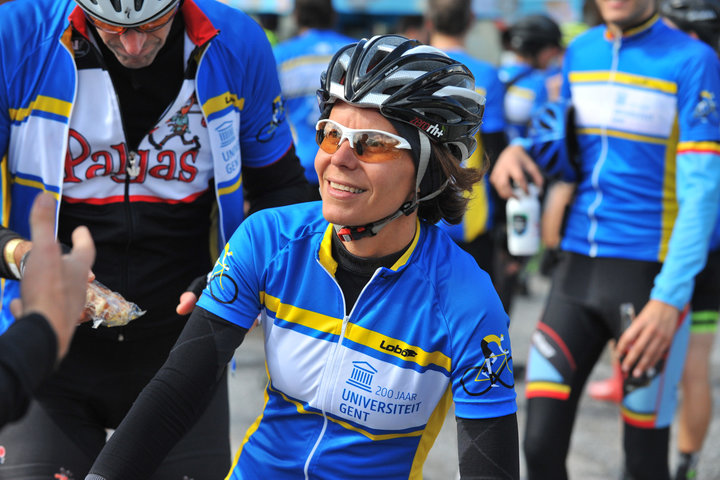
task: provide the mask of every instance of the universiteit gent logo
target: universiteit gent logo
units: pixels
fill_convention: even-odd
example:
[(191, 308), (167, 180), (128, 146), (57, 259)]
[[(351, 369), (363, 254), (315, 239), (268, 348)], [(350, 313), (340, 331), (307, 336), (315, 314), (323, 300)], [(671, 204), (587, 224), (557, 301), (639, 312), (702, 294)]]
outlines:
[(372, 392), (372, 380), (377, 371), (374, 367), (367, 362), (363, 361), (353, 361), (353, 369), (349, 378), (345, 383), (367, 392)]

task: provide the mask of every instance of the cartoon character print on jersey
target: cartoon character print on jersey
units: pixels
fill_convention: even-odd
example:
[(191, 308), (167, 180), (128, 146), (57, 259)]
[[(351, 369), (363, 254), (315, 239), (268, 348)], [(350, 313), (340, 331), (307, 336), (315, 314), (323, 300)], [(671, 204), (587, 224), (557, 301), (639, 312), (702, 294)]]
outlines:
[(284, 98), (279, 94), (272, 102), (272, 118), (270, 122), (263, 126), (256, 136), (256, 139), (260, 142), (265, 143), (270, 141), (274, 136), (276, 130), (282, 123), (285, 119), (286, 114), (284, 102)]
[[(193, 82), (186, 79), (177, 98), (156, 125), (150, 134), (145, 136), (134, 151), (127, 143), (115, 99), (98, 98), (100, 88), (94, 83), (86, 81), (87, 89), (81, 89), (75, 107), (68, 137), (68, 145), (64, 166), (63, 201), (102, 204), (126, 201), (191, 202), (205, 191), (214, 174), (209, 142), (208, 128), (198, 103)], [(81, 71), (90, 80), (95, 80), (94, 71)]]
[(466, 393), (471, 396), (480, 396), (486, 394), (493, 388), (503, 387), (508, 388), (514, 388), (514, 379), (511, 364), (512, 357), (509, 346), (503, 346), (507, 341), (504, 335), (497, 335), (491, 334), (484, 337), (481, 342), (481, 348), (484, 359), (482, 364), (467, 368), (463, 374), (461, 382)]
[[(150, 133), (148, 139), (150, 143), (154, 146), (156, 150), (161, 150), (168, 140), (178, 135), (184, 145), (188, 145), (195, 144), (191, 150), (200, 150), (200, 146), (199, 136), (195, 135), (190, 139), (186, 139), (185, 135), (192, 135), (189, 125), (189, 114), (195, 114), (202, 115), (202, 111), (199, 108), (193, 111), (192, 107), (197, 105), (197, 99), (194, 93), (189, 100), (170, 118), (165, 123), (170, 130), (161, 141), (156, 142), (153, 135), (162, 127), (156, 126)], [(207, 126), (203, 116), (202, 121), (203, 128)]]

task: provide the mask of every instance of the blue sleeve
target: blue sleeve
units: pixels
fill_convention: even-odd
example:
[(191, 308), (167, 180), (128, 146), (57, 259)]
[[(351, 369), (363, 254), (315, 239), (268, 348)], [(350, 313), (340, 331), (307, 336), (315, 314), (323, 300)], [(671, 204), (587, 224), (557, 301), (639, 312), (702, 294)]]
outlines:
[[(456, 416), (461, 418), (472, 419), (498, 417), (515, 413), (517, 409), (514, 383), (511, 346), (508, 331), (509, 319), (487, 273), (483, 272), (472, 262), (466, 262), (468, 266), (462, 276), (465, 280), (464, 288), (457, 288), (451, 298), (452, 304), (449, 308), (449, 327), (452, 335), (453, 365), (451, 375), (452, 389)], [(468, 291), (467, 285), (473, 285), (472, 289)], [(456, 261), (453, 265), (459, 265)]]
[[(267, 37), (257, 24), (254, 24), (254, 31), (247, 33), (255, 33), (255, 44), (245, 66), (246, 78), (243, 85), (242, 97), (245, 101), (241, 115), (241, 150), (243, 164), (252, 167), (262, 167), (274, 162), (286, 153), (293, 141), (289, 125), (286, 119), (284, 100), (282, 96), (273, 52)], [(249, 41), (246, 36), (242, 41)]]
[(264, 268), (264, 245), (262, 233), (255, 228), (265, 216), (265, 212), (259, 212), (250, 216), (240, 225), (222, 251), (209, 276), (208, 283), (198, 301), (197, 305), (229, 322), (247, 329), (251, 327), (260, 312), (262, 289), (261, 280)]
[(705, 55), (688, 55), (689, 65), (684, 65), (678, 84), (678, 120), (680, 132), (676, 163), (676, 190), (678, 202), (678, 211), (673, 227), (668, 249), (661, 272), (656, 276), (651, 298), (670, 304), (681, 310), (691, 297), (695, 275), (701, 270), (706, 261), (712, 229), (718, 216), (718, 206), (720, 202), (720, 133), (720, 116), (716, 104), (720, 98), (720, 68), (717, 59), (710, 49), (704, 49)]

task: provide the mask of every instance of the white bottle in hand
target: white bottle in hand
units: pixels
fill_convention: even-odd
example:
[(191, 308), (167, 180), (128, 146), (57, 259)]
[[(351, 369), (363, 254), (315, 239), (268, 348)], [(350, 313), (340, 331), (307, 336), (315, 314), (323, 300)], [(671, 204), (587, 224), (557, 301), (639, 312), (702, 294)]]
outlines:
[(515, 256), (532, 256), (539, 250), (540, 240), (540, 203), (538, 197), (538, 188), (533, 184), (528, 185), (529, 195), (519, 188), (515, 188), (514, 193), (517, 198), (509, 198), (506, 204), (506, 212), (508, 251)]

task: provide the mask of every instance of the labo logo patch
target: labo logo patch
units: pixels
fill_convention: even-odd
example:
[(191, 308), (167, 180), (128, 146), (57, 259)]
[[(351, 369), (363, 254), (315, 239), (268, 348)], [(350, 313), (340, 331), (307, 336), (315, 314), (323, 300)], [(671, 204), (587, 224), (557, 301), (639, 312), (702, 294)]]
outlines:
[(386, 344), (384, 340), (380, 343), (380, 348), (391, 352), (399, 354), (404, 357), (413, 357), (417, 356), (417, 352), (413, 350), (401, 347), (400, 345)]

